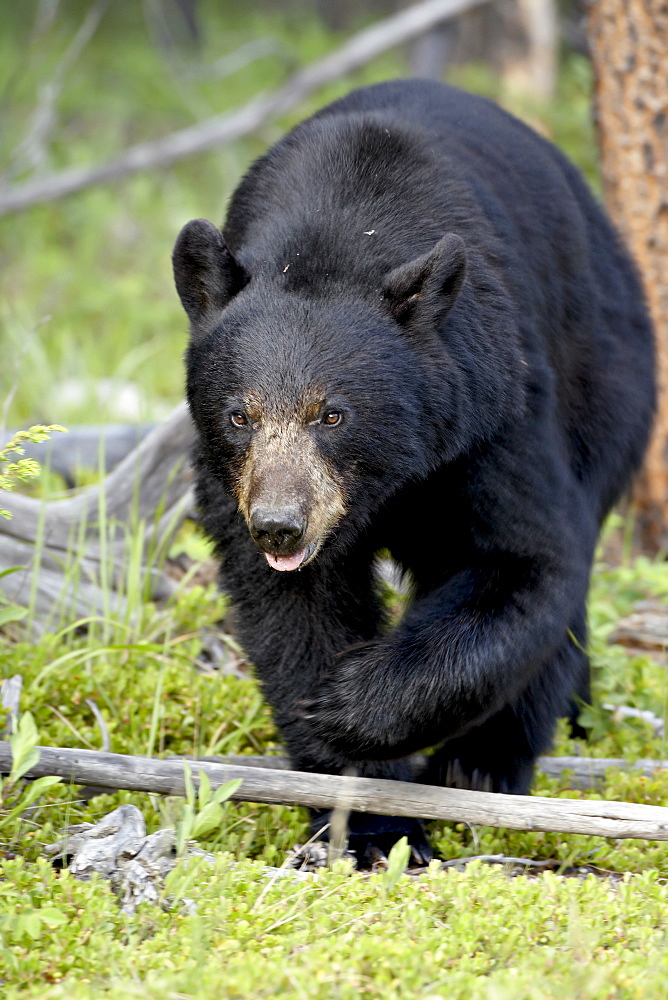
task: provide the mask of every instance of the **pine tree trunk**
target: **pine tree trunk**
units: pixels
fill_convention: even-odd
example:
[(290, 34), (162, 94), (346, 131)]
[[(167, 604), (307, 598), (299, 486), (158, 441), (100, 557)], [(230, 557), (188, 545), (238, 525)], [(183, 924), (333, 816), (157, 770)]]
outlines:
[(668, 3), (664, 0), (592, 0), (589, 17), (589, 38), (595, 74), (595, 106), (605, 200), (615, 222), (640, 269), (656, 333), (659, 383), (659, 401), (653, 436), (635, 494), (642, 540), (651, 550), (668, 549)]

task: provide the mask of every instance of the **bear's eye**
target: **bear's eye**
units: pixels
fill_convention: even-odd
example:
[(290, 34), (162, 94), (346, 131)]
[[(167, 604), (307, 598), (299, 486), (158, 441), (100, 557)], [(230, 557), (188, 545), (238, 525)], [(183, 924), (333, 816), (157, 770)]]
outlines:
[(339, 425), (344, 417), (340, 410), (330, 410), (325, 412), (322, 418), (321, 422), (326, 425), (331, 427)]
[(230, 423), (235, 427), (239, 428), (244, 427), (248, 425), (248, 419), (246, 415), (243, 411), (239, 410), (240, 411), (233, 411), (229, 416)]

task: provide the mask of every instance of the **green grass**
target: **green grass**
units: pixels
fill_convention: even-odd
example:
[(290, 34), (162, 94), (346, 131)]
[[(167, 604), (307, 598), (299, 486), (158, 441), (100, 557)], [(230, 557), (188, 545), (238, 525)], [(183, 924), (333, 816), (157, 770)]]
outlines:
[[(50, 998), (245, 998), (286, 996), (300, 998), (436, 998), (490, 1000), (661, 997), (668, 969), (665, 920), (668, 889), (649, 874), (627, 879), (614, 887), (590, 877), (581, 882), (547, 874), (535, 879), (509, 879), (501, 872), (472, 864), (464, 874), (433, 871), (418, 881), (405, 876), (389, 890), (381, 875), (368, 878), (335, 871), (306, 884), (285, 878), (270, 884), (254, 862), (235, 865), (229, 855), (220, 855), (213, 866), (204, 862), (188, 874), (178, 872), (170, 879), (171, 909), (146, 908), (130, 918), (105, 904), (106, 888), (100, 882), (78, 883), (65, 872), (57, 876), (44, 861), (31, 867), (18, 860), (5, 865), (6, 893), (18, 907), (13, 929), (6, 933), (6, 1000), (30, 994)], [(197, 884), (197, 913), (185, 912), (180, 898), (191, 897)], [(50, 927), (54, 910), (68, 921)], [(25, 928), (28, 913), (33, 919), (33, 934)]]
[[(431, 871), (419, 880), (359, 876), (341, 867), (307, 882), (266, 879), (263, 866), (282, 863), (286, 850), (307, 837), (307, 813), (297, 808), (226, 802), (221, 827), (200, 840), (216, 861), (179, 866), (170, 878), (163, 907), (144, 907), (132, 917), (121, 913), (105, 882), (82, 883), (52, 869), (41, 853), (66, 824), (95, 820), (125, 801), (140, 806), (150, 832), (183, 818), (183, 800), (123, 792), (82, 802), (66, 783), (53, 787), (31, 808), (2, 826), (0, 888), (0, 979), (5, 997), (83, 998), (272, 997), (527, 1000), (654, 998), (665, 994), (668, 851), (663, 844), (431, 823), (431, 840), (442, 858), (501, 853), (626, 874), (622, 883), (548, 875), (516, 878), (474, 863), (464, 873)], [(353, 86), (406, 73), (402, 54), (395, 51), (348, 79), (324, 89), (287, 117), (241, 143), (0, 220), (0, 345), (5, 363), (0, 402), (13, 384), (17, 390), (8, 413), (9, 426), (158, 418), (181, 398), (185, 323), (172, 286), (169, 257), (177, 230), (192, 216), (222, 220), (226, 201), (247, 164), (294, 121)], [(138, 525), (129, 533), (127, 582), (132, 614), (73, 623), (61, 616), (50, 634), (29, 638), (30, 621), (9, 624), (0, 638), (0, 678), (23, 674), (22, 710), (32, 711), (43, 744), (101, 749), (103, 736), (90, 703), (102, 713), (113, 751), (136, 754), (276, 753), (279, 739), (255, 681), (197, 670), (202, 630), (224, 618), (226, 601), (212, 590), (182, 588), (162, 607), (143, 602), (137, 576)], [(172, 66), (149, 42), (139, 3), (111, 4), (101, 27), (65, 79), (43, 168), (102, 161), (125, 147), (240, 105), (254, 94), (277, 86), (294, 67), (322, 56), (338, 41), (296, 7), (289, 16), (247, 4), (201, 0), (205, 67), (251, 40), (270, 38), (273, 52), (222, 80), (197, 74), (192, 59)], [(614, 721), (601, 703), (633, 705), (667, 717), (666, 658), (631, 654), (607, 641), (616, 622), (639, 598), (668, 596), (667, 564), (626, 558), (620, 566), (597, 565), (589, 604), (596, 704), (583, 714), (592, 738), (580, 752), (600, 756), (668, 758), (668, 748), (642, 720)], [(41, 84), (48, 81), (89, 6), (76, 0), (63, 4), (53, 26), (38, 37), (31, 29), (38, 3), (28, 1), (4, 9), (0, 43), (0, 167), (19, 181), (28, 174), (14, 154), (28, 127)], [(597, 186), (587, 63), (573, 56), (564, 63), (557, 100), (542, 106), (504, 93), (497, 79), (479, 65), (458, 70), (453, 81), (500, 100), (557, 140)], [(599, 792), (574, 792), (567, 780), (536, 779), (536, 793), (668, 804), (668, 777), (612, 772)], [(121, 387), (129, 382), (139, 406), (118, 407)], [(561, 730), (554, 750), (565, 754), (578, 749)], [(180, 542), (201, 554), (202, 546), (191, 533)], [(112, 388), (100, 402), (100, 382), (111, 378)], [(80, 399), (67, 384), (73, 378), (81, 388)]]

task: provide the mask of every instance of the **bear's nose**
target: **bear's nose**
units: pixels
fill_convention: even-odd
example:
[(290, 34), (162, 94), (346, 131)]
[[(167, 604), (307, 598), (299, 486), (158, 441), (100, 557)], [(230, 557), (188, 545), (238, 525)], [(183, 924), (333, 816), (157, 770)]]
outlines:
[(285, 553), (294, 549), (303, 536), (305, 529), (305, 519), (295, 508), (275, 509), (269, 509), (259, 508), (251, 512), (250, 523), (250, 531), (253, 538), (262, 549), (274, 553)]

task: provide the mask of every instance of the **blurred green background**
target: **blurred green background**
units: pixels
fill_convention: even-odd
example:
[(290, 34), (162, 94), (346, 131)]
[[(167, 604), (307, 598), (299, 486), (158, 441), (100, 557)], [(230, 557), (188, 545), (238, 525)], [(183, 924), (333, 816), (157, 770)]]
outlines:
[[(203, 216), (222, 223), (227, 199), (249, 163), (292, 124), (322, 104), (361, 84), (413, 73), (417, 59), (414, 48), (393, 49), (362, 70), (316, 92), (289, 116), (266, 125), (251, 137), (166, 167), (89, 188), (68, 197), (0, 218), (0, 401), (8, 428), (38, 422), (66, 424), (160, 420), (182, 396), (185, 323), (172, 283), (170, 253), (177, 232), (189, 218)], [(406, 4), (366, 0), (356, 3), (241, 2), (237, 0), (200, 0), (195, 4), (197, 39), (189, 38), (186, 25), (174, 15), (175, 0), (113, 0), (104, 4), (74, 0), (24, 0), (3, 5), (0, 33), (0, 185), (12, 185), (62, 168), (104, 162), (134, 143), (149, 141), (245, 104), (257, 94), (272, 92), (300, 66), (319, 60), (357, 30)], [(453, 82), (499, 100), (560, 144), (596, 185), (596, 157), (590, 117), (590, 73), (587, 58), (561, 42), (555, 97), (540, 102), (509, 86), (486, 53), (460, 54), (442, 74)]]

